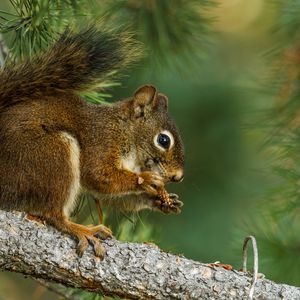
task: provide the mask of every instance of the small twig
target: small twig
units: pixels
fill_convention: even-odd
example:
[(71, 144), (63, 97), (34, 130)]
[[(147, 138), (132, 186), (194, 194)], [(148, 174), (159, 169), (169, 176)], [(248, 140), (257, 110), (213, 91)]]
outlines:
[(242, 270), (243, 272), (247, 272), (247, 257), (248, 241), (250, 240), (252, 241), (253, 251), (254, 263), (253, 270), (253, 274), (252, 278), (251, 287), (249, 293), (248, 299), (253, 299), (254, 292), (255, 286), (257, 280), (258, 274), (258, 250), (256, 241), (255, 237), (251, 236), (249, 236), (245, 238), (243, 245), (243, 266)]
[(41, 285), (47, 288), (48, 290), (53, 292), (62, 297), (66, 300), (80, 300), (76, 297), (74, 297), (66, 294), (44, 280), (39, 278), (32, 278), (36, 281)]
[(99, 220), (99, 224), (103, 224), (104, 220), (103, 219), (103, 212), (101, 202), (99, 199), (95, 199), (95, 203), (98, 216)]

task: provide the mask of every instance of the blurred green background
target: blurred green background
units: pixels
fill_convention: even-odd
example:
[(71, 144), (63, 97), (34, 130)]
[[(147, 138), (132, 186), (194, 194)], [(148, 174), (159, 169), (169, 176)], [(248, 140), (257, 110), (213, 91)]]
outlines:
[[(147, 58), (120, 80), (121, 86), (109, 90), (115, 100), (127, 97), (139, 86), (146, 83), (153, 84), (169, 97), (170, 109), (181, 131), (186, 149), (186, 167), (185, 180), (180, 184), (171, 184), (169, 190), (179, 194), (185, 205), (180, 215), (168, 216), (151, 212), (144, 212), (132, 217), (136, 223), (123, 237), (127, 240), (152, 240), (164, 249), (176, 253), (183, 253), (186, 257), (203, 262), (220, 262), (231, 264), (237, 269), (241, 268), (242, 258), (241, 251), (244, 237), (251, 233), (257, 237), (260, 256), (260, 272), (265, 274), (267, 278), (300, 286), (299, 241), (299, 217), (289, 218), (291, 210), (282, 213), (279, 220), (271, 214), (274, 192), (280, 195), (285, 188), (280, 188), (286, 179), (273, 171), (277, 161), (282, 159), (274, 149), (280, 148), (281, 138), (270, 145), (268, 141), (276, 125), (274, 120), (280, 117), (273, 110), (278, 100), (281, 83), (272, 70), (271, 66), (282, 59), (281, 53), (294, 43), (293, 36), (276, 29), (281, 26), (279, 20), (284, 10), (293, 4), (288, 0), (284, 8), (280, 2), (257, 0), (225, 0), (207, 4), (211, 1), (174, 1), (174, 11), (184, 2), (198, 6), (199, 11), (195, 11), (202, 19), (195, 19), (178, 11), (173, 12), (176, 18), (166, 21), (174, 22), (174, 28), (186, 25), (192, 31), (178, 29), (179, 35), (166, 42), (161, 31), (164, 27), (160, 24), (164, 7), (160, 7), (157, 1), (127, 1), (119, 1), (109, 12), (113, 17), (110, 22), (118, 22), (121, 16), (125, 23), (135, 23), (140, 39), (149, 47)], [(5, 272), (0, 274), (0, 300), (53, 299), (54, 294), (47, 292), (29, 279)], [(123, 225), (122, 215), (111, 212), (106, 223), (116, 228)], [(123, 12), (124, 5), (135, 5), (133, 14)], [(1, 0), (0, 10), (10, 9), (9, 2)], [(294, 236), (286, 240), (287, 231), (294, 229)], [(12, 47), (13, 39), (7, 33), (7, 44)], [(143, 4), (147, 7), (148, 14), (142, 14)], [(299, 212), (299, 199), (293, 210)], [(299, 5), (292, 8), (300, 14)], [(100, 1), (91, 1), (96, 5), (101, 6)], [(289, 193), (283, 206), (289, 201)], [(88, 218), (89, 210), (83, 214)], [(282, 26), (290, 26), (287, 21)], [(298, 24), (291, 23), (296, 29)], [(145, 19), (150, 16), (150, 21)]]

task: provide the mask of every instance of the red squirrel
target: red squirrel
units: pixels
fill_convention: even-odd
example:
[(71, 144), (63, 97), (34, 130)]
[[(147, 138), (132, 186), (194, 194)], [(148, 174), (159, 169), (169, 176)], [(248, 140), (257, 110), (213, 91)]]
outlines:
[(165, 184), (172, 181), (179, 182), (183, 179), (184, 157), (183, 144), (175, 123), (168, 113), (168, 98), (151, 85), (142, 86), (129, 98), (109, 105), (88, 103), (80, 97), (79, 93), (93, 90), (119, 68), (134, 60), (137, 52), (134, 41), (125, 34), (112, 34), (92, 27), (76, 34), (67, 32), (48, 50), (25, 62), (7, 65), (0, 73), (0, 209), (25, 211), (30, 214), (40, 217), (49, 224), (79, 240), (78, 251), (81, 256), (91, 242), (96, 256), (103, 257), (104, 248), (94, 234), (99, 233), (106, 238), (111, 236), (111, 230), (103, 225), (89, 227), (74, 223), (68, 218), (76, 206), (76, 201), (81, 193), (90, 193), (108, 205), (115, 206), (134, 211), (147, 208), (159, 210), (165, 212), (179, 212), (182, 204), (177, 195), (167, 193), (164, 188)]

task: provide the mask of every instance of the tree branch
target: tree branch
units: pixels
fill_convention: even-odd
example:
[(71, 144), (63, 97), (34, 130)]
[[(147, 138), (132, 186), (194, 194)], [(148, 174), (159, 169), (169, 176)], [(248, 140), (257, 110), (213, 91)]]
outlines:
[[(30, 276), (60, 283), (66, 286), (74, 287), (107, 295), (115, 295), (129, 299), (247, 299), (252, 278), (247, 274), (236, 271), (230, 271), (220, 268), (216, 268), (162, 251), (158, 247), (144, 244), (126, 243), (115, 240), (109, 240), (103, 243), (108, 253), (102, 261), (95, 257), (90, 248), (80, 259), (76, 253), (76, 243), (67, 235), (61, 233), (53, 228), (25, 219), (24, 214), (0, 211), (0, 270), (7, 270), (22, 273)], [(300, 299), (300, 288), (275, 283), (265, 279), (258, 279), (254, 293), (254, 299)]]

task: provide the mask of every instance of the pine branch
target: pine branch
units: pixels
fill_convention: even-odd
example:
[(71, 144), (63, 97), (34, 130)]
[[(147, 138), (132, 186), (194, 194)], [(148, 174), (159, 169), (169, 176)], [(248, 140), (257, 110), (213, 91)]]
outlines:
[(159, 65), (177, 66), (189, 64), (193, 66), (202, 56), (208, 50), (208, 46), (211, 45), (211, 36), (212, 30), (211, 25), (214, 19), (208, 16), (207, 11), (212, 7), (216, 5), (215, 1), (209, 0), (188, 0), (190, 1), (176, 0), (171, 1), (165, 0), (143, 0), (145, 1), (135, 0), (130, 1), (122, 0), (117, 1), (104, 1), (104, 5), (108, 19), (111, 19), (114, 24), (127, 24), (132, 31), (136, 33), (137, 39), (143, 42), (148, 50), (148, 56), (149, 64), (156, 63)]
[[(157, 247), (144, 244), (128, 243), (110, 240), (103, 243), (108, 253), (103, 261), (95, 257), (90, 248), (81, 259), (76, 254), (76, 243), (66, 235), (62, 234), (54, 229), (25, 219), (23, 214), (0, 211), (0, 270), (7, 270), (21, 273), (30, 276), (60, 283), (64, 285), (83, 289), (104, 295), (111, 295), (135, 299), (247, 299), (251, 280), (250, 275), (240, 272), (216, 268), (178, 256), (164, 252)], [(265, 279), (258, 279), (254, 294), (254, 299), (300, 299), (300, 288), (278, 284)]]

